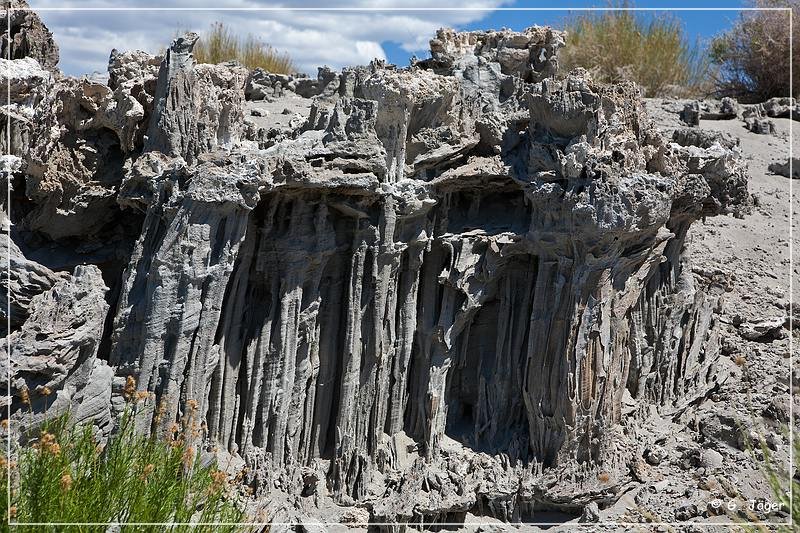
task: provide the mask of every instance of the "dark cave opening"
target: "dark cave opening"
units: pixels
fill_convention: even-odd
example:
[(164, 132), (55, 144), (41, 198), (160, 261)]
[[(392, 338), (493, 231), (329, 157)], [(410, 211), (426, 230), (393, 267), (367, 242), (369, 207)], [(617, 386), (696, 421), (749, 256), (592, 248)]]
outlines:
[(482, 429), (485, 403), (481, 406), (481, 384), (492, 377), (486, 375), (496, 356), (495, 349), (496, 345), (498, 304), (496, 300), (483, 305), (476, 314), (467, 331), (463, 333), (464, 339), (459, 345), (449, 376), (447, 394), (447, 418), (446, 435), (472, 448), (484, 450), (493, 443), (484, 442)]
[(493, 191), (488, 193), (467, 189), (458, 190), (450, 193), (448, 206), (446, 232), (456, 234), (463, 233), (475, 230), (481, 230), (489, 235), (493, 235), (505, 232), (518, 233), (526, 233), (530, 223), (530, 212), (525, 203), (524, 193), (515, 185), (510, 185), (506, 182)]
[(506, 453), (512, 461), (519, 460), (526, 462), (532, 457), (527, 412), (524, 402), (524, 384), (533, 300), (537, 267), (537, 257), (525, 254), (508, 257), (492, 282), (491, 294), (470, 317), (467, 325), (454, 344), (452, 350), (452, 365), (449, 371), (446, 392), (447, 411), (445, 432), (447, 436), (476, 451), (491, 453)]

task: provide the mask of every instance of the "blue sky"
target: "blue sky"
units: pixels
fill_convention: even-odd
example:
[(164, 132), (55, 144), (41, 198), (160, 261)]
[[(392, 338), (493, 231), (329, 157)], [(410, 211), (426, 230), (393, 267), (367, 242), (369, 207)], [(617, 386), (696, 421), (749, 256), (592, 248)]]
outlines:
[[(61, 69), (70, 76), (105, 70), (110, 49), (142, 49), (154, 53), (164, 48), (180, 29), (190, 29), (202, 33), (215, 21), (221, 20), (238, 33), (255, 35), (292, 56), (301, 70), (314, 75), (318, 66), (325, 64), (338, 68), (349, 65), (366, 63), (376, 57), (404, 66), (411, 54), (426, 57), (428, 42), (438, 28), (444, 26), (464, 30), (508, 27), (519, 30), (534, 24), (560, 26), (571, 11), (501, 11), (496, 8), (533, 7), (608, 7), (608, 2), (580, 0), (547, 1), (503, 0), (417, 0), (402, 2), (395, 0), (294, 0), (280, 5), (295, 7), (394, 7), (471, 7), (485, 9), (480, 11), (371, 11), (353, 12), (311, 11), (216, 11), (220, 7), (244, 8), (276, 6), (268, 0), (167, 0), (160, 3), (154, 0), (90, 0), (81, 4), (57, 0), (29, 0), (53, 32), (61, 49)], [(730, 27), (739, 15), (738, 11), (672, 11), (673, 15), (682, 21), (689, 36), (706, 42), (714, 35)], [(640, 0), (629, 5), (641, 8), (679, 7), (741, 8), (746, 0), (706, 0), (701, 4), (687, 0)], [(40, 9), (71, 7), (135, 7), (140, 11), (47, 11)], [(184, 11), (154, 11), (145, 9), (156, 5), (162, 7), (180, 7)], [(198, 12), (197, 7), (213, 9)]]

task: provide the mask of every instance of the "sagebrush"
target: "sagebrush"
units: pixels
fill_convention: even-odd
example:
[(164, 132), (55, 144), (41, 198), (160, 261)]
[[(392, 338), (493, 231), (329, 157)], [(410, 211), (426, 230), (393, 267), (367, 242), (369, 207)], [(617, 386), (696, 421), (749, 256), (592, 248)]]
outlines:
[(707, 91), (709, 62), (700, 43), (689, 38), (679, 20), (669, 14), (641, 15), (627, 9), (575, 15), (566, 21), (567, 45), (559, 57), (563, 72), (567, 72), (577, 66), (587, 69), (595, 80), (608, 83), (631, 80), (642, 86), (647, 97), (701, 95)]
[(269, 72), (283, 74), (289, 74), (295, 72), (296, 68), (289, 54), (280, 52), (251, 34), (244, 36), (238, 36), (222, 23), (218, 22), (213, 24), (208, 32), (201, 35), (193, 50), (193, 55), (198, 62), (215, 64), (234, 60), (238, 61), (250, 69), (261, 68)]
[[(196, 450), (186, 443), (181, 430), (177, 429), (165, 439), (141, 436), (134, 429), (133, 416), (129, 409), (122, 417), (119, 430), (104, 446), (97, 440), (90, 426), (75, 427), (67, 415), (48, 421), (33, 442), (19, 449), (16, 462), (2, 458), (2, 489), (4, 495), (11, 479), (11, 507), (3, 503), (3, 526), (9, 523), (83, 523), (120, 524), (120, 531), (147, 531), (166, 528), (131, 524), (156, 523), (193, 524), (167, 527), (171, 531), (215, 532), (238, 531), (245, 515), (234, 502), (232, 485), (227, 476), (213, 464), (202, 464)], [(80, 526), (79, 531), (106, 531), (106, 526)], [(62, 526), (51, 526), (36, 530), (59, 530)], [(221, 522), (229, 525), (206, 525), (214, 522)]]
[[(747, 103), (761, 102), (772, 97), (790, 97), (790, 44), (789, 11), (744, 11), (733, 28), (713, 39), (710, 52), (712, 60), (719, 68), (714, 79), (717, 96), (730, 96)], [(795, 22), (800, 12), (800, 0), (755, 0), (751, 7), (762, 8), (791, 8)], [(795, 80), (792, 96), (797, 96), (800, 91), (797, 81), (797, 73), (800, 66), (800, 31), (794, 31), (793, 53), (793, 66)]]

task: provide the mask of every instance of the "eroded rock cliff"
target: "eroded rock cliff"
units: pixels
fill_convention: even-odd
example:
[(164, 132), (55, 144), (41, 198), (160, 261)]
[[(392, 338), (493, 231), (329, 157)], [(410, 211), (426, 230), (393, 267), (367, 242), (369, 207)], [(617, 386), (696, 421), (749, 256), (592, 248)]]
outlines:
[[(533, 27), (523, 32), (439, 32), (431, 44), (432, 57), (402, 70), (379, 62), (338, 73), (322, 68), (317, 80), (271, 78), (234, 64), (197, 65), (192, 56), (194, 33), (176, 39), (162, 59), (139, 52), (111, 53), (108, 85), (73, 79), (54, 79), (31, 58), (11, 60), (12, 113), (20, 142), (4, 176), (15, 184), (10, 216), (12, 270), (3, 287), (12, 294), (10, 408), (23, 429), (36, 424), (44, 409), (37, 395), (44, 386), (57, 390), (58, 400), (108, 434), (128, 376), (151, 395), (137, 407), (143, 430), (164, 433), (195, 401), (203, 422), (199, 445), (218, 446), (245, 460), (258, 495), (295, 501), (272, 515), (292, 522), (315, 505), (302, 498), (329, 496), (342, 505), (363, 504), (376, 522), (459, 521), (468, 513), (522, 522), (542, 508), (578, 513), (590, 502), (608, 504), (636, 471), (649, 438), (637, 425), (654, 408), (670, 414), (705, 396), (728, 374), (720, 371), (716, 310), (729, 282), (722, 276), (693, 274), (685, 243), (687, 228), (700, 218), (748, 210), (746, 167), (737, 147), (694, 138), (665, 139), (651, 126), (634, 84), (597, 85), (581, 69), (557, 80), (557, 55), (565, 36), (549, 28)], [(19, 409), (22, 389), (33, 397), (35, 415)]]

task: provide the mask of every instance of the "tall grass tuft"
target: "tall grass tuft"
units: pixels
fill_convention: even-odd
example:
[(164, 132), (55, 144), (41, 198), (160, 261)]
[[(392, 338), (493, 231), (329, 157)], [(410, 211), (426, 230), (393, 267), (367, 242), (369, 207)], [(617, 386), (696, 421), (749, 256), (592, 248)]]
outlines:
[(669, 14), (663, 14), (644, 17), (629, 11), (607, 11), (600, 13), (591, 13), (576, 15), (567, 20), (566, 29), (568, 33), (566, 47), (559, 57), (562, 69), (566, 72), (576, 67), (582, 67), (588, 70), (597, 81), (616, 82), (624, 79), (631, 80), (643, 87), (647, 97), (696, 95), (706, 93), (709, 63), (699, 42), (692, 42), (687, 36), (681, 23)]
[[(731, 96), (745, 102), (756, 103), (775, 97), (790, 97), (789, 62), (790, 48), (789, 11), (750, 11), (743, 12), (733, 28), (713, 39), (710, 52), (713, 62), (720, 67), (715, 78), (716, 91), (719, 96)], [(794, 21), (800, 20), (800, 0), (753, 0), (752, 8), (791, 8)], [(800, 85), (797, 79), (800, 67), (800, 32), (795, 29), (793, 39), (793, 67), (795, 78), (792, 96), (797, 97), (800, 92)]]
[[(231, 501), (227, 476), (213, 465), (203, 465), (194, 450), (177, 434), (167, 441), (135, 433), (132, 413), (128, 410), (122, 417), (120, 431), (111, 437), (104, 447), (98, 445), (90, 427), (73, 427), (67, 415), (47, 422), (38, 438), (30, 445), (20, 449), (17, 464), (2, 460), (2, 477), (3, 501), (6, 501), (7, 477), (11, 472), (11, 507), (4, 506), (4, 520), (21, 523), (81, 523), (120, 524), (122, 531), (143, 531), (142, 527), (129, 525), (133, 523), (191, 523), (193, 526), (170, 526), (169, 531), (237, 531), (244, 515)], [(211, 522), (231, 523), (227, 526), (196, 525)], [(106, 531), (104, 526), (95, 528), (83, 527), (86, 531)]]
[(198, 62), (216, 64), (227, 61), (237, 60), (249, 69), (261, 68), (269, 72), (281, 74), (290, 74), (296, 71), (296, 67), (288, 53), (280, 53), (272, 47), (264, 43), (251, 34), (244, 36), (237, 36), (220, 21), (212, 25), (209, 32), (201, 36), (199, 40), (194, 46), (193, 55)]
[[(800, 527), (797, 523), (800, 518), (800, 479), (788, 472), (780, 465), (773, 465), (769, 449), (763, 441), (760, 446), (764, 456), (764, 474), (772, 490), (775, 501), (779, 502), (783, 508), (788, 509), (790, 515), (793, 519), (794, 527), (786, 527), (782, 526), (774, 529), (782, 533), (794, 531), (798, 531)], [(792, 443), (794, 468), (800, 468), (800, 435), (795, 435)]]

